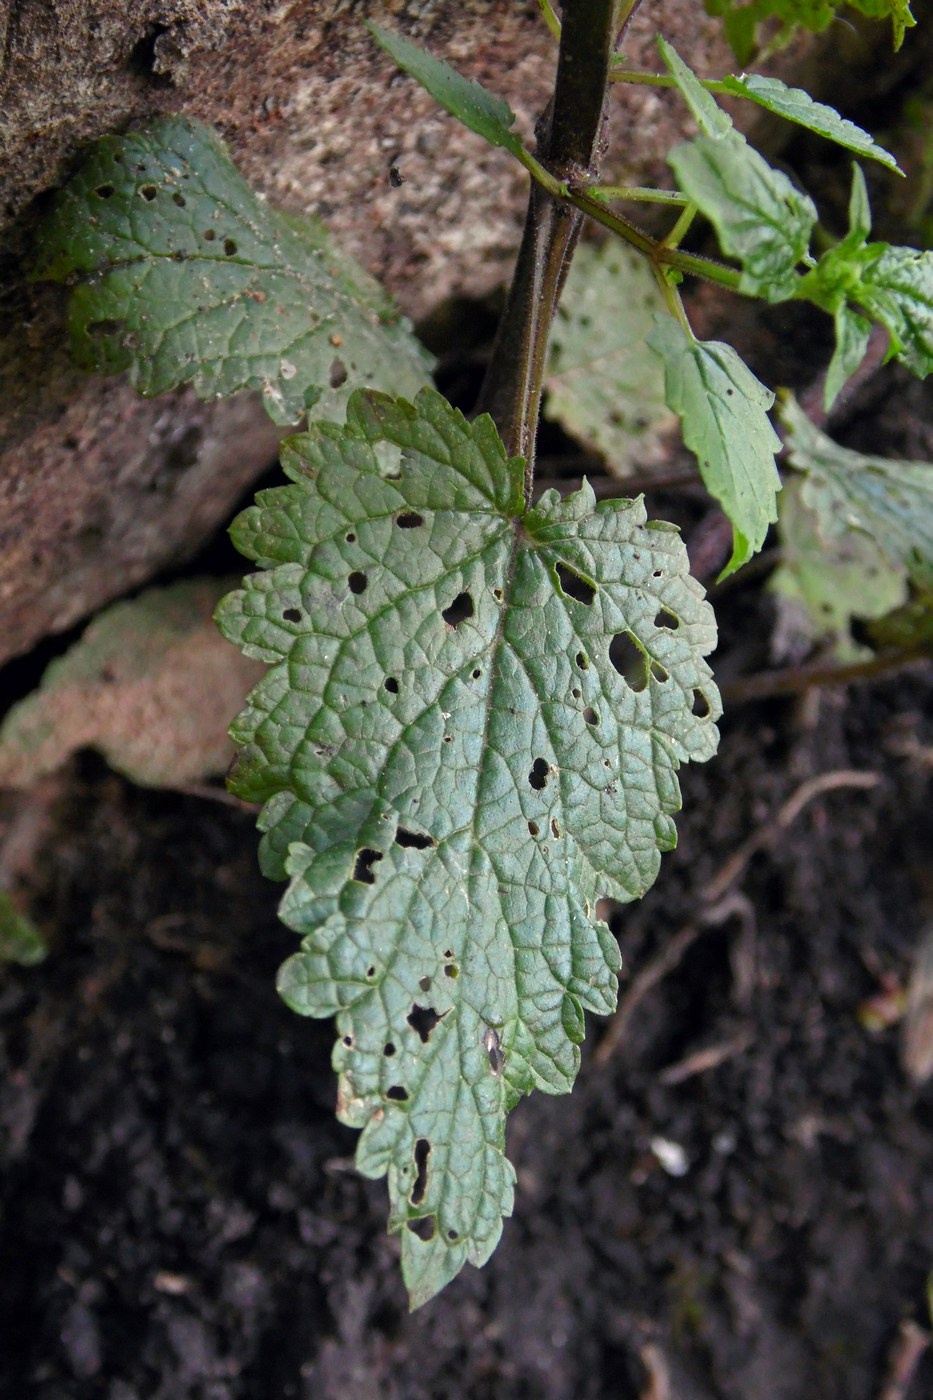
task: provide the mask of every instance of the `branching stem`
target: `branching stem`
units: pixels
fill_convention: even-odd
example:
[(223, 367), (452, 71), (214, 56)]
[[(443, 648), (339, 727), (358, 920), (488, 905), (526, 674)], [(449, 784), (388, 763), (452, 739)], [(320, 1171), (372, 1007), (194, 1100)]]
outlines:
[[(570, 183), (588, 185), (596, 179), (608, 87), (608, 79), (620, 17), (619, 0), (565, 0), (553, 101), (543, 120), (538, 156), (523, 161), (536, 179), (531, 191), (522, 243), (498, 338), (480, 397), (480, 406), (492, 414), (509, 453), (526, 456), (526, 499), (530, 500), (534, 463), (534, 448), (548, 337), (552, 320), (581, 226), (581, 209), (560, 196)], [(634, 6), (627, 0), (620, 18), (625, 22)]]

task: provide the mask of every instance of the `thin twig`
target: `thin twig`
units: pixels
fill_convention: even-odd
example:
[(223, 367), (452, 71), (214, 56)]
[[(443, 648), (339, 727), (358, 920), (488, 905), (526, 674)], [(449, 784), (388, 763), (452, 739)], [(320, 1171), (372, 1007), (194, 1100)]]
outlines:
[(693, 1052), (677, 1062), (660, 1071), (658, 1078), (659, 1082), (667, 1086), (676, 1086), (700, 1074), (717, 1067), (732, 1058), (745, 1052), (752, 1043), (753, 1037), (750, 1030), (744, 1029), (725, 1041)]
[(912, 1320), (907, 1319), (901, 1322), (889, 1359), (888, 1374), (878, 1400), (906, 1400), (920, 1359), (931, 1344), (931, 1335)]
[(731, 704), (785, 695), (795, 695), (816, 687), (847, 684), (889, 674), (930, 660), (929, 650), (919, 648), (880, 652), (867, 660), (839, 666), (820, 664), (761, 672), (724, 682), (720, 687), (723, 699)]
[(803, 782), (771, 819), (766, 822), (732, 853), (710, 880), (703, 885), (697, 896), (698, 912), (692, 920), (684, 924), (662, 948), (655, 958), (645, 964), (629, 985), (603, 1038), (594, 1052), (593, 1061), (597, 1066), (605, 1064), (623, 1040), (634, 1011), (651, 989), (679, 964), (688, 950), (706, 928), (720, 924), (737, 911), (734, 887), (755, 855), (774, 844), (811, 801), (828, 792), (844, 788), (870, 789), (880, 784), (881, 774), (844, 768), (825, 773)]

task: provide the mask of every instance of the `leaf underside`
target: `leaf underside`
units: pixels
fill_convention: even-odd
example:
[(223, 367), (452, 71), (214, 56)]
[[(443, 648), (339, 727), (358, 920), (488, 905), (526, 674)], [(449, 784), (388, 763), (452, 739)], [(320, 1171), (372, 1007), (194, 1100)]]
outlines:
[(69, 306), (69, 329), (74, 356), (83, 367), (108, 374), (129, 369), (132, 384), (147, 397), (190, 383), (205, 400), (247, 389), (259, 390), (274, 422), (295, 425), (310, 408), (319, 416), (341, 417), (349, 393), (362, 385), (412, 395), (427, 382), (431, 364), (389, 296), (318, 224), (272, 210), (249, 186), (232, 163), (222, 141), (208, 128), (180, 117), (168, 117), (143, 130), (97, 141), (76, 176), (58, 195), (37, 232), (32, 277), (74, 283)]
[(789, 464), (804, 475), (803, 500), (816, 516), (825, 539), (833, 539), (853, 530), (869, 537), (890, 565), (903, 567), (916, 585), (926, 593), (933, 591), (933, 464), (870, 456), (841, 446), (817, 429), (789, 394), (780, 405), (780, 417), (787, 433), (785, 438)]
[(231, 784), (244, 797), (265, 802), (261, 859), (268, 875), (291, 878), (280, 914), (304, 941), (279, 974), (284, 999), (303, 1014), (337, 1017), (338, 1112), (343, 1121), (363, 1130), (356, 1159), (365, 1176), (389, 1175), (391, 1230), (401, 1233), (403, 1270), (414, 1307), (428, 1300), (469, 1261), (479, 1266), (492, 1253), (512, 1204), (514, 1173), (504, 1154), (504, 1116), (531, 1089), (566, 1093), (577, 1074), (584, 1010), (609, 1013), (616, 1001), (617, 945), (595, 913), (598, 898), (636, 899), (654, 880), (661, 852), (674, 845), (679, 763), (713, 754), (720, 700), (704, 657), (715, 644), (714, 622), (674, 526), (646, 521), (642, 501), (595, 501), (589, 486), (564, 499), (551, 491), (529, 511), (523, 506), (521, 458), (509, 460), (488, 417), (469, 423), (428, 389), (412, 404), (368, 393), (351, 398), (345, 427), (322, 423), (286, 444), (282, 464), (294, 484), (264, 492), (233, 526), (234, 541), (262, 570), (222, 604), (217, 619), (226, 636), (271, 666), (231, 731), (244, 748)]

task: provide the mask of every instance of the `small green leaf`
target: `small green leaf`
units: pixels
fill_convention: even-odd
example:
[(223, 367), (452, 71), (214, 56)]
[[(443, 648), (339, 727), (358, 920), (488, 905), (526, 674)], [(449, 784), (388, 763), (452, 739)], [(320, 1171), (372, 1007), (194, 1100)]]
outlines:
[(933, 464), (873, 457), (841, 447), (816, 428), (790, 395), (780, 404), (780, 417), (786, 431), (785, 443), (790, 465), (807, 476), (802, 499), (815, 511), (823, 537), (831, 539), (853, 530), (868, 536), (891, 564), (903, 566), (920, 589), (933, 592)]
[(361, 1133), (356, 1162), (367, 1176), (389, 1175), (390, 1229), (401, 1233), (403, 1269), (414, 1307), (425, 1302), (463, 1267), (489, 1258), (512, 1204), (514, 1173), (504, 1154), (505, 1113), (528, 1091), (568, 1092), (576, 1075), (585, 1009), (607, 1013), (615, 1005), (618, 947), (595, 911), (600, 896), (634, 900), (653, 882), (661, 855), (675, 840), (679, 763), (713, 754), (720, 701), (703, 657), (715, 643), (714, 622), (674, 526), (647, 521), (641, 501), (595, 502), (589, 487), (563, 499), (553, 491), (525, 510), (522, 459), (509, 460), (488, 417), (469, 422), (429, 389), (413, 405), (372, 394), (352, 397), (345, 427), (321, 423), (286, 445), (283, 463), (294, 484), (267, 492), (232, 527), (236, 545), (264, 569), (222, 605), (217, 618), (225, 635), (271, 667), (232, 730), (244, 752), (232, 779), (235, 792), (264, 802), (263, 868), (291, 880), (280, 914), (304, 939), (279, 976), (287, 1003), (305, 1015), (337, 1017), (338, 1113)]
[(875, 142), (870, 135), (854, 123), (844, 118), (833, 108), (812, 98), (805, 90), (788, 86), (779, 79), (752, 74), (743, 77), (727, 76), (723, 81), (730, 94), (753, 101), (761, 107), (809, 130), (865, 158), (873, 159), (903, 175), (895, 157)]
[(614, 240), (597, 250), (583, 244), (575, 255), (551, 333), (545, 381), (548, 417), (558, 421), (580, 442), (605, 456), (609, 470), (620, 477), (649, 465), (662, 454), (664, 439), (675, 421), (665, 403), (663, 371), (655, 356), (646, 354), (646, 337), (654, 325), (655, 315), (665, 310), (662, 293), (644, 257)]
[(45, 941), (33, 922), (22, 913), (8, 893), (0, 890), (0, 963), (11, 962), (23, 966), (33, 966), (44, 960), (48, 951)]
[(688, 106), (702, 134), (715, 139), (726, 137), (734, 133), (734, 126), (730, 117), (720, 106), (672, 46), (659, 36), (657, 41), (661, 57), (675, 81), (681, 95)]
[(744, 263), (738, 290), (776, 302), (794, 295), (800, 280), (796, 268), (808, 253), (810, 234), (817, 218), (815, 206), (783, 173), (772, 168), (748, 143), (672, 47), (659, 39), (662, 56), (701, 129), (701, 136), (675, 147), (667, 157), (682, 190), (715, 227), (724, 252)]
[(767, 416), (775, 396), (756, 379), (732, 348), (722, 343), (697, 341), (672, 317), (659, 318), (647, 343), (664, 361), (667, 404), (680, 416), (685, 444), (697, 457), (704, 482), (734, 525), (734, 551), (722, 577), (734, 572), (761, 548), (771, 522), (777, 518), (776, 496), (781, 482), (773, 459), (781, 444)]
[(773, 23), (769, 23), (768, 42), (773, 47), (787, 44), (800, 29), (820, 34), (834, 21), (847, 4), (868, 18), (877, 19), (891, 18), (895, 50), (901, 46), (906, 29), (916, 24), (909, 7), (909, 0), (704, 0), (707, 13), (722, 16), (726, 34), (740, 63), (747, 64), (753, 55), (757, 45), (756, 33), (759, 26), (774, 20), (780, 22), (776, 34)]
[(744, 264), (738, 290), (774, 303), (794, 296), (799, 284), (798, 264), (807, 256), (811, 231), (818, 215), (810, 197), (800, 192), (782, 172), (776, 170), (735, 131), (726, 137), (701, 136), (675, 147), (667, 156), (681, 189), (715, 226), (723, 252)]
[(852, 171), (853, 178), (848, 210), (849, 218), (849, 231), (844, 241), (846, 245), (855, 248), (865, 243), (871, 230), (872, 220), (870, 204), (866, 181), (860, 166), (853, 162)]
[(362, 384), (413, 394), (426, 382), (431, 364), (387, 295), (319, 224), (274, 212), (239, 175), (220, 140), (208, 127), (172, 116), (140, 131), (97, 141), (74, 179), (59, 193), (37, 232), (32, 277), (73, 283), (68, 323), (73, 351), (80, 365), (102, 372), (129, 370), (132, 384), (148, 397), (189, 382), (201, 398), (222, 397), (246, 388), (261, 390), (269, 414), (278, 423), (297, 423), (309, 408), (338, 417), (352, 389)]
[(867, 351), (872, 323), (851, 310), (844, 302), (838, 308), (835, 315), (835, 348), (827, 372), (824, 390), (824, 406), (827, 414), (832, 407), (839, 393), (847, 381), (861, 365)]
[(924, 377), (933, 369), (933, 252), (921, 252), (911, 248), (868, 245), (885, 249), (866, 266), (852, 298), (889, 330), (892, 340), (892, 352), (915, 376)]
[(870, 537), (853, 529), (825, 533), (820, 524), (834, 508), (834, 498), (814, 510), (803, 497), (809, 484), (808, 499), (812, 502), (819, 487), (794, 476), (783, 488), (778, 532), (781, 544), (781, 563), (770, 579), (768, 588), (778, 596), (783, 616), (777, 632), (793, 632), (811, 644), (828, 639), (838, 662), (850, 662), (871, 653), (853, 639), (851, 625), (854, 619), (867, 620), (881, 618), (903, 604), (907, 594), (907, 574), (903, 566), (889, 561)]
[(518, 134), (511, 130), (515, 120), (514, 115), (506, 102), (490, 93), (474, 80), (468, 80), (456, 70), (398, 34), (391, 32), (368, 20), (366, 25), (375, 39), (390, 55), (398, 66), (412, 77), (448, 112), (468, 128), (495, 146), (504, 148), (518, 157), (524, 152), (523, 144)]

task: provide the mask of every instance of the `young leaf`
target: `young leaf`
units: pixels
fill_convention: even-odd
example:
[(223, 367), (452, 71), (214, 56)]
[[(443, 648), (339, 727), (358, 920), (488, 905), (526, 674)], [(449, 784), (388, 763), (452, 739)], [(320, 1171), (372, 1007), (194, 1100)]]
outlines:
[(869, 536), (889, 562), (903, 566), (922, 591), (933, 591), (933, 464), (873, 457), (841, 447), (816, 428), (790, 395), (780, 404), (780, 417), (786, 431), (785, 443), (790, 465), (807, 476), (802, 499), (816, 514), (823, 537), (834, 538), (852, 529)]
[(865, 158), (873, 159), (900, 174), (904, 175), (894, 156), (876, 143), (868, 133), (854, 123), (844, 118), (833, 108), (812, 98), (805, 90), (788, 86), (777, 78), (751, 74), (740, 77), (728, 76), (722, 80), (731, 95), (753, 101), (761, 107), (809, 130)]
[(587, 244), (577, 249), (551, 333), (545, 383), (547, 391), (546, 412), (579, 441), (605, 455), (609, 470), (620, 477), (649, 464), (661, 454), (663, 439), (675, 421), (664, 399), (663, 371), (655, 356), (645, 353), (645, 338), (654, 325), (655, 315), (665, 310), (662, 294), (645, 258), (619, 242), (611, 241), (597, 251)]
[(661, 43), (661, 54), (701, 128), (701, 135), (674, 148), (667, 157), (681, 189), (715, 227), (723, 251), (744, 264), (738, 290), (776, 303), (794, 295), (800, 281), (796, 268), (808, 253), (810, 234), (818, 216), (814, 204), (781, 172), (774, 169), (745, 140), (669, 44)]
[(740, 63), (747, 64), (755, 51), (758, 26), (772, 19), (779, 20), (781, 26), (777, 34), (768, 34), (771, 45), (785, 45), (800, 28), (819, 34), (829, 26), (846, 4), (869, 18), (878, 19), (891, 18), (895, 50), (900, 48), (906, 29), (916, 22), (910, 10), (909, 0), (704, 0), (707, 13), (722, 16), (726, 35)]
[(852, 635), (851, 622), (882, 618), (904, 603), (907, 593), (907, 575), (904, 566), (889, 561), (870, 537), (853, 529), (826, 534), (821, 527), (820, 516), (803, 499), (805, 480), (795, 476), (783, 486), (778, 532), (781, 544), (781, 562), (769, 582), (769, 589), (777, 595), (784, 617), (779, 631), (792, 630), (811, 643), (828, 638), (837, 661), (848, 662), (870, 654), (869, 649), (856, 643)]
[(667, 157), (682, 190), (715, 227), (723, 251), (744, 264), (738, 290), (774, 303), (794, 296), (800, 281), (797, 266), (808, 254), (810, 234), (818, 216), (813, 202), (793, 185), (786, 175), (776, 170), (735, 131), (729, 138), (698, 137), (674, 148)]
[(261, 389), (268, 413), (277, 423), (297, 423), (308, 409), (338, 417), (352, 389), (362, 384), (413, 394), (426, 382), (431, 363), (385, 292), (317, 224), (271, 210), (239, 175), (219, 138), (207, 128), (180, 117), (168, 117), (141, 131), (97, 141), (74, 179), (58, 195), (38, 231), (32, 270), (33, 278), (75, 282), (69, 305), (69, 328), (74, 355), (84, 367), (107, 373), (128, 369), (135, 388), (148, 397), (189, 382), (201, 398), (223, 397), (243, 389)]
[(884, 250), (863, 269), (858, 286), (850, 295), (873, 317), (887, 328), (891, 336), (891, 351), (915, 376), (924, 377), (933, 369), (933, 252), (922, 252), (906, 247), (870, 245)]
[(595, 913), (599, 897), (635, 900), (653, 882), (661, 851), (674, 845), (678, 763), (712, 755), (720, 702), (703, 657), (715, 643), (714, 623), (674, 527), (646, 520), (641, 501), (595, 501), (588, 487), (562, 500), (554, 491), (526, 510), (521, 459), (509, 460), (488, 417), (470, 423), (427, 389), (413, 405), (369, 393), (351, 398), (345, 428), (323, 423), (287, 444), (282, 462), (294, 484), (267, 492), (232, 527), (236, 545), (264, 569), (224, 602), (217, 617), (224, 634), (271, 667), (233, 728), (245, 750), (233, 777), (234, 791), (266, 802), (262, 858), (267, 873), (292, 877), (280, 914), (305, 940), (280, 973), (281, 994), (300, 1013), (337, 1018), (338, 1113), (362, 1132), (356, 1162), (366, 1176), (389, 1175), (390, 1229), (401, 1233), (403, 1269), (414, 1307), (435, 1294), (466, 1262), (485, 1263), (511, 1209), (514, 1174), (504, 1154), (504, 1116), (524, 1092), (568, 1092), (577, 1073), (584, 1009), (607, 1012), (615, 1005), (618, 947)]
[(773, 459), (781, 444), (767, 416), (775, 397), (746, 367), (734, 350), (723, 343), (697, 341), (673, 317), (659, 317), (647, 343), (664, 361), (667, 404), (680, 416), (685, 444), (697, 457), (704, 482), (733, 524), (735, 549), (722, 577), (734, 572), (762, 547), (770, 523), (777, 518), (776, 496), (781, 482)]
[(20, 911), (13, 899), (7, 892), (0, 890), (0, 963), (11, 962), (25, 967), (37, 965), (47, 956), (48, 949), (41, 934), (33, 922)]
[(524, 153), (523, 143), (517, 133), (511, 130), (516, 118), (506, 102), (490, 93), (474, 80), (468, 80), (456, 70), (398, 34), (391, 32), (368, 20), (366, 25), (375, 39), (390, 55), (398, 66), (412, 77), (449, 113), (471, 130), (495, 146), (502, 147), (519, 157)]
[(827, 414), (832, 407), (839, 393), (847, 381), (861, 365), (867, 351), (872, 324), (868, 320), (854, 312), (847, 303), (842, 303), (837, 309), (834, 317), (835, 333), (835, 347), (827, 372), (824, 390), (824, 406)]
[(727, 137), (734, 133), (734, 126), (730, 117), (719, 105), (673, 47), (659, 35), (657, 42), (660, 54), (698, 126), (701, 134), (717, 139)]

